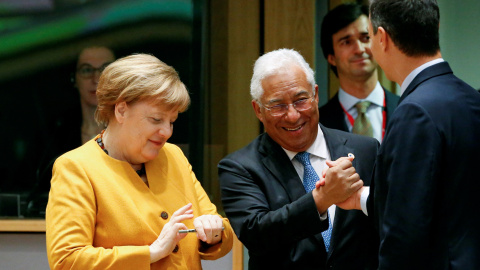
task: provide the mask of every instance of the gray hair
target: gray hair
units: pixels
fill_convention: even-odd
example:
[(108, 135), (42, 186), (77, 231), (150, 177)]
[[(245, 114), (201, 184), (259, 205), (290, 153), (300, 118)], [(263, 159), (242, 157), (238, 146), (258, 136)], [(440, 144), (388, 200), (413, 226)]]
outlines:
[(255, 63), (250, 86), (251, 98), (258, 102), (264, 91), (262, 85), (262, 81), (266, 78), (287, 70), (293, 66), (298, 66), (304, 71), (307, 80), (311, 86), (313, 95), (315, 95), (315, 85), (314, 72), (309, 65), (299, 53), (292, 49), (280, 49), (266, 53), (258, 58)]

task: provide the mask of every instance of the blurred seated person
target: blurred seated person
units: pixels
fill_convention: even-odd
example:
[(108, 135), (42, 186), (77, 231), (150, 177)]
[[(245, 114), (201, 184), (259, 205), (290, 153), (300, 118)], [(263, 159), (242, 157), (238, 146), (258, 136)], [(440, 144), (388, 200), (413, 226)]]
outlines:
[[(78, 147), (96, 136), (104, 127), (100, 126), (95, 122), (94, 115), (97, 105), (96, 90), (100, 75), (104, 68), (109, 64), (115, 60), (114, 52), (109, 48), (102, 46), (91, 46), (83, 49), (78, 56), (76, 62), (75, 71), (71, 78), (74, 87), (78, 90), (80, 108), (77, 106), (72, 106), (67, 112), (63, 112), (59, 120), (58, 118), (50, 129), (51, 137), (51, 141), (47, 142), (43, 156), (41, 158), (36, 174), (36, 184), (28, 199), (27, 216), (32, 217), (43, 217), (45, 214), (45, 209), (48, 198), (48, 193), (50, 186), (50, 182), (53, 163), (57, 157), (68, 151)], [(58, 139), (58, 134), (62, 134), (61, 140)]]
[(78, 58), (75, 75), (73, 83), (76, 89), (77, 87), (80, 97), (80, 102), (82, 115), (81, 128), (81, 144), (83, 144), (95, 137), (104, 128), (96, 123), (94, 116), (98, 103), (96, 93), (97, 87), (101, 73), (109, 64), (115, 60), (115, 56), (112, 50), (106, 47), (88, 47), (81, 52)]
[[(233, 243), (233, 231), (228, 219), (221, 217), (193, 173), (192, 168), (180, 148), (166, 141), (172, 136), (173, 125), (179, 114), (187, 109), (190, 99), (185, 86), (174, 69), (151, 55), (137, 54), (119, 59), (108, 66), (101, 75), (97, 91), (98, 105), (95, 116), (98, 123), (107, 127), (104, 131), (80, 147), (61, 156), (55, 161), (46, 215), (46, 238), (48, 259), (51, 269), (201, 269), (201, 259), (212, 260), (220, 258), (230, 251)], [(179, 233), (186, 229), (196, 229), (196, 233)]]

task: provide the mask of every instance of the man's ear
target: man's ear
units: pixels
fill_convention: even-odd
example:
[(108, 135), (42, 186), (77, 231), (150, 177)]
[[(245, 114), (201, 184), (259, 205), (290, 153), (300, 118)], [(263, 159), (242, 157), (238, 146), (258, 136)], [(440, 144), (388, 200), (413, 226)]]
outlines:
[(261, 109), (259, 104), (254, 100), (252, 100), (252, 105), (255, 113), (258, 119), (263, 123), (264, 116), (263, 115), (261, 112)]
[(128, 106), (126, 102), (124, 101), (115, 104), (115, 117), (119, 123), (123, 123), (124, 119), (125, 119), (126, 113), (128, 109)]
[(336, 59), (334, 55), (332, 54), (328, 54), (327, 59), (327, 61), (330, 65), (335, 66), (336, 66), (336, 61), (335, 61)]
[(378, 36), (379, 34), (379, 43), (383, 51), (385, 51), (387, 50), (391, 40), (390, 37), (383, 27), (378, 27), (377, 34)]

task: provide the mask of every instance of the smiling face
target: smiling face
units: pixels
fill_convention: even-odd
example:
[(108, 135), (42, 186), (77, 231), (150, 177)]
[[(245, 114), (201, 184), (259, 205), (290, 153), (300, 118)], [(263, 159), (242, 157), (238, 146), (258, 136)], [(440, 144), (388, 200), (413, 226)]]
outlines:
[(116, 105), (116, 118), (121, 127), (119, 138), (121, 153), (118, 159), (127, 161), (131, 164), (140, 164), (155, 159), (159, 152), (166, 142), (172, 135), (173, 131), (173, 124), (178, 117), (178, 108), (168, 108), (153, 99), (147, 99), (128, 104), (122, 102)]
[(370, 49), (370, 41), (368, 33), (368, 17), (362, 14), (358, 19), (336, 33), (332, 37), (334, 55), (330, 54), (327, 58), (328, 62), (337, 68), (338, 75), (339, 79), (351, 79), (349, 80), (368, 79), (374, 73), (377, 66)]
[(103, 47), (91, 47), (85, 49), (80, 53), (77, 64), (77, 71), (75, 74), (75, 86), (78, 90), (80, 95), (80, 99), (83, 104), (90, 106), (97, 106), (97, 102), (96, 91), (98, 82), (100, 75), (100, 71), (94, 71), (92, 76), (85, 77), (80, 71), (85, 68), (90, 69), (92, 68), (97, 69), (105, 66), (115, 60), (113, 52), (107, 48)]
[(264, 92), (260, 100), (261, 104), (267, 107), (271, 107), (280, 104), (290, 104), (302, 99), (314, 97), (311, 101), (311, 108), (304, 111), (297, 111), (294, 107), (290, 105), (287, 112), (283, 115), (279, 116), (272, 116), (270, 111), (255, 102), (252, 102), (256, 114), (259, 120), (263, 123), (265, 130), (272, 139), (285, 149), (292, 151), (299, 152), (304, 151), (312, 145), (316, 138), (318, 130), (319, 113), (318, 110), (318, 93), (313, 97), (312, 87), (308, 82), (302, 69), (298, 66), (294, 66), (287, 71), (283, 71), (275, 75), (269, 76), (262, 81), (262, 85)]

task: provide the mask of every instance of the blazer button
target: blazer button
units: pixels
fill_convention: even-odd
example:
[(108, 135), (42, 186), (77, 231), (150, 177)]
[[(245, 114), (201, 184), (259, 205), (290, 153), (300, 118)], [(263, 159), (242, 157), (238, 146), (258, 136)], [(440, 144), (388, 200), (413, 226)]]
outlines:
[(165, 221), (168, 217), (168, 213), (164, 211), (161, 213), (161, 218), (165, 219)]
[(179, 249), (178, 245), (176, 245), (173, 251), (173, 253), (177, 253)]

